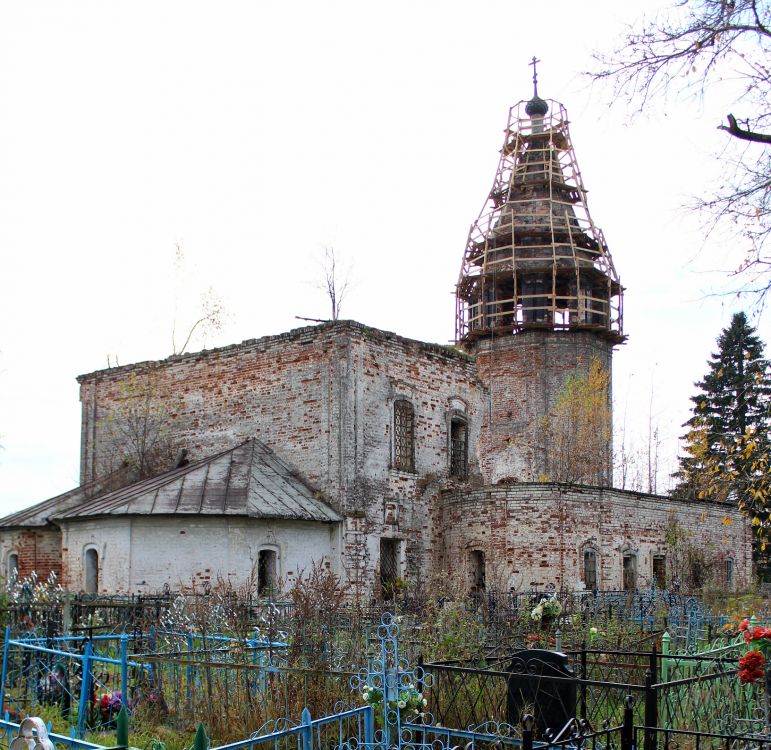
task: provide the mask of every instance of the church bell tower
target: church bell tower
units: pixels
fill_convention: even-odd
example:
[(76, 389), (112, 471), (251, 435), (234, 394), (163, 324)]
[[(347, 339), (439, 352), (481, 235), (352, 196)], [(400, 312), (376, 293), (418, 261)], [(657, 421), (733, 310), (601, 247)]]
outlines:
[[(554, 478), (542, 427), (570, 375), (586, 375), (595, 361), (609, 374), (613, 347), (622, 342), (622, 288), (603, 235), (589, 215), (586, 194), (569, 135), (567, 113), (561, 104), (539, 98), (534, 74), (534, 97), (511, 107), (493, 187), (477, 220), (471, 227), (457, 289), (456, 344), (476, 356), (479, 373), (489, 392), (479, 439), (480, 465), (486, 484), (506, 480), (535, 481)], [(586, 483), (609, 484), (611, 480), (611, 442), (609, 429), (601, 467)], [(610, 416), (610, 389), (607, 410)]]

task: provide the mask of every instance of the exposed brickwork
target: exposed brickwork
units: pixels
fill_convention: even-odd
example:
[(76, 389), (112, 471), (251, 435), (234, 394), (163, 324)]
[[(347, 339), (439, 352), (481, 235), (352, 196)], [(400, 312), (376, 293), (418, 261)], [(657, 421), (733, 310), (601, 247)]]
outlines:
[[(453, 349), (414, 341), (348, 321), (298, 330), (221, 349), (93, 373), (80, 378), (83, 413), (82, 469), (84, 481), (105, 467), (116, 452), (110, 442), (109, 416), (125, 399), (126, 384), (150, 372), (172, 407), (165, 427), (168, 437), (194, 461), (255, 435), (268, 444), (344, 514), (345, 521), (318, 534), (289, 525), (273, 531), (288, 571), (325, 558), (365, 592), (377, 587), (381, 537), (399, 540), (399, 574), (419, 586), (438, 574), (463, 582), (468, 575), (468, 551), (475, 549), (486, 551), (489, 582), (517, 588), (536, 582), (580, 586), (582, 545), (591, 543), (599, 549), (601, 585), (619, 587), (623, 549), (634, 549), (638, 553), (641, 584), (650, 578), (651, 554), (664, 548), (667, 529), (673, 517), (695, 534), (694, 539), (717, 555), (733, 550), (737, 583), (750, 577), (751, 563), (748, 529), (734, 509), (593, 488), (564, 488), (551, 484), (494, 484), (504, 479), (533, 477), (544, 469), (533, 432), (569, 374), (586, 371), (594, 357), (610, 367), (611, 344), (589, 333), (532, 332), (477, 344), (477, 360)], [(81, 587), (84, 548), (93, 543), (100, 553), (100, 589), (138, 591), (196, 576), (245, 577), (266, 524), (217, 526), (216, 520), (171, 520), (160, 530), (174, 537), (167, 548), (152, 525), (145, 529), (137, 519), (67, 523), (63, 538), (50, 529), (3, 532), (2, 551), (19, 551), (21, 572), (56, 570), (70, 587)], [(415, 472), (393, 469), (393, 403), (408, 398), (415, 411)], [(450, 419), (462, 414), (468, 422), (469, 481), (450, 480)], [(177, 524), (189, 524), (189, 536), (179, 541)], [(211, 564), (193, 554), (211, 549)], [(187, 544), (193, 556), (177, 554)]]
[[(82, 456), (84, 478), (101, 469), (113, 453), (106, 427), (111, 410), (122, 401), (129, 378), (151, 371), (160, 389), (178, 399), (167, 431), (175, 444), (188, 449), (192, 460), (226, 448), (254, 434), (300, 471), (337, 508), (347, 513), (342, 554), (350, 581), (368, 587), (377, 576), (380, 536), (402, 539), (402, 575), (414, 578), (431, 565), (432, 553), (431, 501), (449, 472), (449, 429), (451, 413), (464, 412), (470, 425), (469, 442), (470, 474), (479, 477), (476, 447), (483, 391), (472, 359), (454, 349), (422, 343), (345, 321), (247, 342), (234, 347), (98, 372), (80, 378), (84, 422)], [(392, 470), (393, 402), (400, 397), (411, 401), (415, 410), (415, 473)]]
[[(597, 359), (606, 371), (611, 372), (612, 343), (595, 334), (581, 331), (563, 332), (532, 330), (493, 339), (481, 339), (475, 343), (476, 359), (480, 378), (489, 389), (489, 405), (484, 409), (479, 442), (481, 472), (486, 483), (494, 484), (503, 479), (536, 481), (548, 475), (544, 446), (542, 419), (551, 410), (567, 376), (573, 374), (586, 375), (593, 360)], [(606, 475), (601, 483), (611, 483), (609, 460)], [(610, 458), (611, 452), (609, 445), (605, 454)]]
[(587, 545), (597, 550), (599, 563), (599, 586), (605, 589), (620, 589), (622, 585), (622, 559), (625, 552), (637, 554), (639, 586), (646, 587), (652, 583), (652, 558), (655, 553), (669, 556), (670, 573), (675, 561), (665, 539), (674, 521), (687, 538), (679, 542), (681, 552), (687, 544), (700, 552), (712, 567), (729, 556), (734, 560), (734, 585), (740, 587), (750, 582), (752, 569), (752, 544), (749, 526), (736, 508), (716, 503), (675, 501), (663, 497), (601, 488), (563, 486), (551, 483), (523, 483), (484, 488), (470, 492), (446, 492), (441, 499), (439, 513), (443, 536), (441, 565), (446, 570), (468, 571), (470, 550), (483, 550), (488, 561), (488, 584), (521, 590), (536, 584), (578, 589), (582, 587), (583, 550)]
[(8, 572), (8, 556), (14, 552), (18, 557), (18, 575), (23, 578), (31, 575), (35, 571), (40, 579), (46, 579), (52, 571), (61, 580), (62, 569), (61, 540), (61, 532), (57, 527), (53, 526), (30, 528), (4, 529), (0, 530), (0, 553), (2, 561), (2, 576), (3, 580)]

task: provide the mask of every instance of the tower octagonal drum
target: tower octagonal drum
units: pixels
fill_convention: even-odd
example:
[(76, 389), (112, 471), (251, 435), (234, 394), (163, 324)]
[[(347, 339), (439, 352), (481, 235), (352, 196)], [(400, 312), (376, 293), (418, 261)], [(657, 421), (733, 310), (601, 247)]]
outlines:
[(622, 341), (622, 288), (601, 230), (593, 223), (586, 202), (586, 194), (569, 135), (567, 113), (561, 104), (536, 97), (511, 108), (494, 184), (481, 213), (470, 230), (457, 290), (456, 342), (468, 348), (482, 336), (514, 334), (533, 329), (560, 331), (593, 331), (618, 344)]

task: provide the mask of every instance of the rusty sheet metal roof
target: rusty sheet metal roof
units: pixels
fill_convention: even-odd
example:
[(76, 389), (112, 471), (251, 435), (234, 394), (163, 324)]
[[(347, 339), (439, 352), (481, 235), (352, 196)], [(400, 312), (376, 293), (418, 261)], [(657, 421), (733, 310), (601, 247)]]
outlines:
[(285, 463), (260, 441), (251, 438), (237, 447), (189, 465), (100, 496), (52, 516), (53, 520), (66, 520), (109, 515), (224, 515), (262, 518), (334, 522), (342, 518), (330, 507)]
[(87, 500), (103, 494), (114, 487), (125, 482), (126, 470), (122, 468), (102, 478), (75, 488), (69, 491), (43, 501), (32, 506), (0, 518), (0, 528), (31, 527), (42, 527), (48, 524), (52, 515), (65, 512), (83, 503)]
[(52, 514), (56, 512), (62, 512), (81, 503), (86, 497), (85, 489), (78, 487), (74, 489), (11, 514), (0, 519), (0, 528), (29, 527), (38, 527), (47, 525)]

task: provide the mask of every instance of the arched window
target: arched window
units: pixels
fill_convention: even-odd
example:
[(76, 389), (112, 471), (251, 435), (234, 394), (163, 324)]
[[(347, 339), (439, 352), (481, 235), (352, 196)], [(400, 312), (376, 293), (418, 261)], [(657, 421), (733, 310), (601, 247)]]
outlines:
[(277, 562), (278, 556), (276, 551), (272, 549), (260, 549), (258, 556), (258, 580), (257, 584), (258, 596), (263, 597), (270, 597), (276, 593), (278, 573), (278, 569)]
[(666, 556), (662, 554), (654, 554), (652, 558), (652, 577), (656, 587), (662, 590), (666, 589), (667, 583)]
[(86, 593), (97, 593), (99, 589), (99, 561), (97, 549), (89, 548), (85, 551), (84, 558), (84, 589)]
[(586, 590), (595, 592), (598, 588), (598, 566), (597, 551), (591, 547), (585, 547), (583, 554), (583, 577)]
[(450, 425), (450, 476), (455, 478), (464, 479), (468, 477), (468, 428), (466, 420), (460, 416), (453, 416)]
[(724, 561), (724, 582), (728, 590), (732, 590), (734, 582), (734, 561), (731, 557), (727, 557)]
[(412, 404), (407, 399), (400, 399), (394, 402), (394, 468), (401, 471), (414, 472), (414, 446), (415, 440), (414, 409)]
[(19, 566), (18, 559), (18, 555), (16, 552), (12, 552), (8, 555), (7, 562), (7, 580), (15, 580), (18, 576), (18, 570)]
[(471, 589), (471, 593), (476, 593), (483, 592), (486, 587), (485, 554), (482, 550), (471, 550), (469, 554)]
[(626, 591), (635, 591), (637, 587), (637, 554), (632, 551), (623, 553), (623, 579), (622, 577), (623, 589)]

